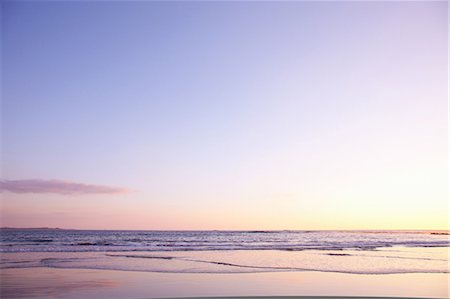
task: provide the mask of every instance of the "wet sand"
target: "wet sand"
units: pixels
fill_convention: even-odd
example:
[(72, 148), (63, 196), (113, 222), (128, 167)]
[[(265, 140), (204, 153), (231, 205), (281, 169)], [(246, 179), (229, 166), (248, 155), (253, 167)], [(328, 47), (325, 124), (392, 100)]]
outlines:
[(312, 272), (289, 272), (214, 274), (180, 273), (160, 273), (108, 270), (62, 269), (39, 267), (29, 268), (2, 269), (0, 274), (2, 283), (1, 298), (149, 298), (215, 296), (347, 296), (448, 298), (448, 282), (449, 274), (425, 274), (421, 273), (407, 274), (385, 274), (377, 275)]

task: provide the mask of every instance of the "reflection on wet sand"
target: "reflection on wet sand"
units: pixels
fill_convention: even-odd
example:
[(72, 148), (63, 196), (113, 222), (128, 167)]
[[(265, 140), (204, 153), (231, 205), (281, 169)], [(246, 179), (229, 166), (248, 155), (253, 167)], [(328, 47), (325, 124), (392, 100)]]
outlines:
[(86, 291), (94, 291), (104, 288), (113, 288), (120, 285), (119, 281), (97, 277), (92, 279), (90, 271), (84, 270), (74, 271), (70, 276), (63, 272), (59, 272), (52, 269), (40, 268), (24, 268), (26, 269), (4, 270), (0, 271), (0, 279), (1, 283), (0, 294), (0, 298), (42, 298), (55, 297), (53, 298), (65, 297), (74, 293), (80, 294)]
[(0, 298), (55, 298), (86, 299), (93, 298), (97, 299), (106, 298), (158, 298), (232, 296), (334, 296), (387, 297), (448, 298), (448, 273), (438, 273), (387, 274), (383, 275), (350, 274), (315, 272), (286, 272), (223, 274), (173, 273), (163, 273), (105, 270), (67, 269), (37, 267), (31, 268), (2, 269), (1, 274), (2, 287)]

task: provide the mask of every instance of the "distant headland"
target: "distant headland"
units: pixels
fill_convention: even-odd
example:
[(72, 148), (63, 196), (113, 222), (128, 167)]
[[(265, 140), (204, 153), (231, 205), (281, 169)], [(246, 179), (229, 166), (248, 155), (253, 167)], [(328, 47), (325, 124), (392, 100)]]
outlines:
[(61, 228), (43, 227), (0, 227), (0, 230), (68, 230), (66, 229)]

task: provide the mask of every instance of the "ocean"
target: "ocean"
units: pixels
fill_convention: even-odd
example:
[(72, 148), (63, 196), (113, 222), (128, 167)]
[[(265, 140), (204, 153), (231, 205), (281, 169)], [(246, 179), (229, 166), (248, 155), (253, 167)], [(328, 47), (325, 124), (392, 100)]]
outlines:
[(119, 231), (43, 229), (24, 230), (16, 229), (3, 229), (0, 233), (1, 268), (26, 268), (37, 267), (122, 270), (131, 271), (189, 273), (239, 273), (297, 271), (314, 271), (362, 274), (425, 273), (449, 273), (448, 262), (449, 235), (447, 231)]

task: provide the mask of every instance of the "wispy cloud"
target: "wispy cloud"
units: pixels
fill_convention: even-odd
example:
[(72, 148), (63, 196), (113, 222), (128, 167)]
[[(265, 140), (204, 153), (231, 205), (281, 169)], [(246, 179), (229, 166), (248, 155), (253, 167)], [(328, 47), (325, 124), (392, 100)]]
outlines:
[(8, 191), (14, 193), (48, 193), (68, 195), (102, 194), (122, 194), (130, 192), (130, 189), (125, 188), (97, 185), (78, 183), (60, 180), (50, 180), (31, 179), (27, 180), (4, 180), (0, 181), (1, 192)]

